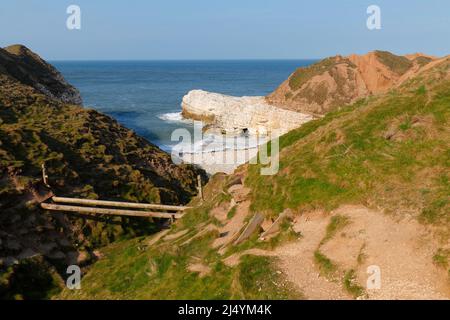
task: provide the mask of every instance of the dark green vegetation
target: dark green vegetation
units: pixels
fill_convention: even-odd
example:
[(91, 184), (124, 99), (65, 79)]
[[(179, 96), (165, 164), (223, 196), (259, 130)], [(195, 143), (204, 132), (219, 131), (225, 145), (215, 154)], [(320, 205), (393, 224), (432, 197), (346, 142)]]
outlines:
[(357, 283), (356, 278), (355, 272), (354, 270), (350, 270), (345, 273), (345, 274), (343, 282), (344, 286), (344, 287), (347, 291), (349, 293), (355, 298), (357, 298), (363, 295), (364, 293), (364, 288)]
[(419, 56), (413, 61), (416, 61), (420, 66), (424, 66), (432, 61), (432, 59), (428, 57), (424, 56)]
[(227, 214), (227, 219), (230, 219), (235, 215), (236, 211), (236, 206), (234, 206), (234, 207), (230, 209), (230, 210)]
[[(433, 257), (433, 260), (436, 265), (443, 268), (448, 268), (450, 263), (450, 249), (446, 249), (440, 248)], [(450, 268), (449, 271), (450, 273)]]
[(253, 211), (280, 212), (287, 208), (313, 209), (318, 208), (332, 209), (344, 203), (360, 203), (380, 206), (391, 212), (400, 212), (406, 208), (414, 208), (421, 220), (448, 229), (450, 221), (449, 211), (450, 177), (449, 125), (450, 99), (449, 63), (448, 59), (406, 83), (400, 88), (382, 96), (364, 99), (339, 111), (330, 113), (321, 119), (308, 123), (280, 138), (280, 171), (274, 176), (260, 176), (260, 165), (250, 166), (246, 184), (253, 189)]
[(317, 249), (314, 254), (314, 260), (321, 274), (322, 275), (331, 280), (333, 279), (337, 271), (337, 266), (326, 256), (321, 252)]
[[(66, 265), (76, 263), (84, 266), (95, 260), (95, 249), (118, 239), (150, 234), (159, 229), (152, 219), (109, 217), (98, 217), (90, 219), (81, 216), (45, 212), (39, 208), (39, 202), (49, 196), (49, 190), (42, 184), (41, 165), (46, 164), (50, 184), (54, 193), (61, 196), (109, 199), (172, 204), (185, 204), (196, 194), (196, 180), (198, 173), (206, 180), (205, 172), (189, 165), (174, 165), (169, 155), (106, 115), (71, 104), (63, 103), (67, 99), (76, 102), (77, 91), (65, 82), (57, 71), (25, 47), (15, 46), (6, 51), (0, 49), (0, 271), (1, 275), (0, 296), (13, 297), (36, 298), (36, 294), (30, 295), (26, 282), (20, 291), (19, 279), (28, 280), (17, 273), (27, 269), (15, 267), (14, 262), (42, 255), (42, 269), (51, 264), (60, 274), (65, 274)], [(46, 296), (47, 286), (40, 286), (43, 291), (40, 297)]]
[(347, 59), (338, 56), (336, 57), (332, 57), (324, 59), (310, 66), (302, 68), (297, 69), (292, 75), (289, 80), (289, 85), (292, 90), (295, 91), (299, 89), (312, 78), (315, 76), (322, 74), (331, 70), (337, 65), (341, 63), (345, 63), (350, 65), (354, 67), (354, 65)]
[(55, 268), (47, 262), (45, 260), (42, 256), (38, 256), (29, 259), (25, 259), (10, 267), (4, 272), (0, 273), (0, 296), (3, 299), (16, 299), (14, 300), (31, 299), (49, 299), (55, 294), (57, 294), (62, 284), (61, 278)]
[(98, 112), (71, 105), (65, 105), (51, 100), (27, 87), (20, 86), (4, 77), (1, 79), (2, 89), (0, 93), (1, 141), (0, 151), (2, 155), (0, 162), (3, 174), (9, 173), (9, 177), (17, 176), (19, 186), (15, 186), (9, 181), (3, 181), (5, 188), (16, 189), (39, 180), (41, 163), (46, 163), (51, 183), (57, 193), (97, 198), (100, 193), (111, 199), (122, 199), (138, 201), (174, 203), (186, 203), (195, 191), (196, 173), (201, 173), (186, 165), (176, 166), (171, 161), (170, 156), (131, 131), (123, 127), (111, 118)]
[(7, 75), (23, 84), (30, 86), (49, 97), (62, 102), (80, 105), (82, 102), (80, 94), (77, 89), (67, 83), (59, 72), (53, 67), (27, 48), (21, 45), (13, 45), (3, 49), (0, 48), (0, 74)]
[(326, 230), (326, 234), (324, 238), (321, 243), (322, 244), (323, 244), (334, 237), (337, 233), (339, 231), (349, 224), (350, 222), (349, 218), (345, 216), (339, 215), (337, 215), (332, 217), (330, 222)]

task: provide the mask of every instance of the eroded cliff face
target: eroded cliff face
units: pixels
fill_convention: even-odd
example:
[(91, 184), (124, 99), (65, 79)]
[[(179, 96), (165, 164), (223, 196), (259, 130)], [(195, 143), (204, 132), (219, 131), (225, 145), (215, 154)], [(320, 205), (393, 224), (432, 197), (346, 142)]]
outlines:
[(234, 97), (216, 93), (212, 93), (201, 90), (192, 90), (184, 97), (182, 102), (183, 114), (185, 117), (203, 121), (219, 128), (228, 133), (236, 133), (247, 132), (251, 134), (264, 134), (268, 133), (283, 134), (295, 128), (308, 121), (312, 120), (313, 116), (305, 114), (279, 108), (267, 103), (264, 97)]
[(228, 132), (239, 132), (243, 130), (251, 133), (262, 132), (278, 132), (282, 134), (300, 126), (314, 117), (320, 116), (371, 95), (384, 93), (400, 85), (439, 59), (422, 54), (415, 54), (404, 56), (398, 56), (385, 51), (375, 51), (364, 55), (338, 56), (327, 58), (310, 66), (298, 69), (271, 94), (266, 97), (234, 97), (198, 90), (191, 91), (183, 99), (182, 105), (184, 117), (204, 121)]
[(266, 99), (268, 103), (287, 110), (322, 115), (330, 111), (338, 109), (343, 106), (354, 102), (359, 99), (370, 95), (383, 93), (399, 85), (416, 74), (427, 65), (437, 58), (421, 54), (416, 54), (404, 56), (399, 56), (383, 51), (375, 51), (364, 55), (352, 55), (347, 57), (337, 56), (328, 58), (308, 67), (298, 69), (270, 95)]

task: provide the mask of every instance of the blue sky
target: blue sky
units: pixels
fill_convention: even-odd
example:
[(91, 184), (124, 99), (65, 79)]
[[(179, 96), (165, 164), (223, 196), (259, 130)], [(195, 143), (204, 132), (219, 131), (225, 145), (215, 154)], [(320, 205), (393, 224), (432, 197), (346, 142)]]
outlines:
[[(393, 1), (365, 0), (238, 0), (130, 0), (126, 1), (110, 0), (0, 0), (0, 47), (15, 43), (25, 44), (49, 60), (156, 59), (267, 59), (320, 58), (337, 54), (364, 53), (377, 48), (401, 54), (415, 52), (423, 52), (439, 56), (450, 54), (450, 0), (397, 0)], [(66, 25), (66, 8), (71, 4), (79, 4), (82, 14), (82, 30), (67, 30)], [(366, 26), (366, 8), (374, 3), (381, 8), (382, 30), (369, 31)]]

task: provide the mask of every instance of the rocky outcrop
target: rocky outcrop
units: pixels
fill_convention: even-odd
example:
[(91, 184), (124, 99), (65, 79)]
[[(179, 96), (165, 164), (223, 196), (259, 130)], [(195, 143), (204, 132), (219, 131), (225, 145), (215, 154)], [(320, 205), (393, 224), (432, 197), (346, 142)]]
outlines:
[(274, 132), (281, 134), (285, 133), (295, 128), (308, 121), (312, 120), (312, 116), (288, 110), (281, 109), (267, 103), (264, 97), (234, 97), (216, 93), (212, 93), (201, 90), (193, 90), (183, 97), (182, 106), (184, 117), (200, 120), (213, 125), (228, 133), (236, 133), (247, 132), (251, 134)]
[(238, 133), (244, 131), (252, 133), (276, 131), (283, 134), (310, 120), (315, 116), (320, 116), (370, 95), (383, 93), (403, 83), (418, 73), (437, 58), (421, 54), (415, 54), (404, 56), (399, 56), (383, 51), (375, 51), (364, 55), (338, 56), (327, 58), (310, 66), (298, 69), (271, 94), (266, 97), (235, 97), (198, 90), (190, 91), (182, 100), (183, 117), (204, 121), (225, 131)]
[(46, 62), (35, 53), (24, 46), (20, 45), (13, 45), (0, 50), (0, 73), (9, 76), (23, 84), (30, 86), (49, 97), (60, 101), (60, 102), (78, 105), (82, 105), (82, 100), (79, 91), (67, 82), (61, 74), (51, 65)]
[(321, 115), (344, 106), (369, 95), (383, 93), (399, 85), (416, 74), (425, 66), (437, 58), (421, 54), (399, 56), (383, 51), (375, 51), (364, 55), (352, 55), (347, 57), (337, 56), (328, 58), (310, 66), (298, 69), (270, 95), (266, 99), (268, 103), (287, 110)]

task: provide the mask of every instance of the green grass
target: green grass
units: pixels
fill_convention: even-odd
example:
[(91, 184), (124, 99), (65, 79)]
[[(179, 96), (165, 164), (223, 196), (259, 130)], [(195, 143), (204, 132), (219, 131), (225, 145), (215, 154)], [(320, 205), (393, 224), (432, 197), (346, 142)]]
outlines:
[(326, 277), (328, 279), (332, 280), (336, 274), (336, 273), (338, 269), (337, 267), (331, 260), (318, 250), (317, 249), (314, 253), (314, 261), (317, 266), (319, 269), (321, 275)]
[[(93, 265), (82, 281), (82, 288), (79, 292), (66, 291), (58, 298), (105, 299), (200, 299), (208, 297), (212, 299), (231, 299), (229, 284), (231, 283), (232, 274), (231, 270), (220, 263), (209, 260), (213, 258), (205, 247), (211, 238), (210, 234), (202, 238), (194, 241), (184, 248), (166, 247), (158, 249), (147, 248), (141, 251), (136, 248), (145, 241), (132, 240), (113, 245), (105, 252), (105, 258)], [(186, 271), (192, 256), (200, 255), (206, 262), (210, 261), (213, 271), (212, 275), (201, 278), (197, 274)]]
[(227, 214), (227, 219), (229, 219), (233, 218), (236, 213), (237, 209), (237, 206), (234, 206), (234, 208), (233, 206)]
[(55, 269), (50, 266), (40, 255), (35, 257), (20, 261), (19, 263), (9, 267), (5, 272), (0, 272), (0, 299), (15, 300), (33, 300), (48, 299), (52, 296), (59, 293), (63, 286), (62, 280)]
[[(45, 161), (53, 192), (60, 195), (94, 199), (124, 200), (135, 202), (178, 204), (187, 202), (196, 192), (196, 170), (189, 166), (177, 167), (171, 163), (170, 156), (127, 129), (119, 125), (115, 120), (95, 111), (53, 101), (17, 83), (10, 83), (0, 75), (2, 86), (0, 93), (0, 137), (0, 181), (14, 166), (15, 179), (25, 186), (38, 185), (41, 180), (41, 166)], [(105, 245), (125, 235), (132, 237), (153, 232), (156, 228), (151, 220), (127, 218), (108, 218), (96, 220), (87, 220), (75, 217), (69, 218), (82, 232), (86, 241), (82, 244), (92, 248)], [(27, 191), (17, 191), (9, 180), (4, 180), (6, 185), (0, 185), (0, 203), (13, 203), (15, 198), (19, 203)], [(154, 167), (148, 159), (159, 163)]]
[[(92, 254), (94, 249), (107, 245), (117, 240), (152, 234), (157, 228), (153, 220), (129, 217), (96, 217), (92, 219), (77, 215), (65, 215), (62, 220), (40, 209), (35, 201), (26, 203), (31, 197), (31, 191), (38, 190), (43, 196), (41, 165), (45, 162), (52, 191), (59, 196), (139, 202), (175, 204), (185, 204), (197, 193), (196, 186), (197, 173), (205, 177), (204, 171), (185, 164), (176, 167), (169, 155), (108, 116), (93, 110), (56, 101), (5, 75), (4, 70), (0, 70), (0, 212), (3, 230), (8, 234), (16, 234), (22, 243), (47, 242), (59, 244), (56, 250), (64, 252), (82, 250)], [(14, 276), (7, 276), (15, 281), (13, 289), (19, 292), (18, 280), (22, 279), (23, 297), (27, 299), (28, 281), (26, 268), (13, 269)], [(71, 246), (60, 245), (55, 236), (56, 231), (59, 237), (70, 239)], [(22, 219), (23, 225), (9, 222), (12, 218), (30, 212)], [(20, 250), (9, 250), (6, 255), (15, 256), (20, 255)], [(46, 297), (47, 286), (41, 284), (42, 296)], [(57, 270), (65, 277), (64, 268), (58, 266)], [(8, 272), (5, 267), (0, 266), (0, 273)], [(12, 46), (11, 50), (23, 50)]]
[[(253, 195), (251, 209), (255, 212), (267, 212), (274, 215), (288, 208), (307, 210), (319, 209), (331, 210), (345, 203), (372, 203), (383, 207), (390, 212), (395, 212), (404, 206), (418, 210), (424, 222), (437, 224), (450, 225), (450, 218), (448, 214), (450, 207), (448, 195), (450, 174), (448, 170), (450, 161), (448, 121), (450, 114), (450, 81), (432, 82), (428, 81), (428, 75), (384, 96), (362, 100), (339, 111), (330, 113), (323, 118), (310, 122), (280, 138), (280, 171), (272, 176), (260, 176), (261, 165), (249, 165), (249, 175), (245, 182), (252, 190)], [(397, 126), (396, 134), (390, 139), (385, 138), (385, 134), (391, 126)], [(419, 190), (421, 185), (426, 185), (429, 192), (423, 193)], [(438, 68), (446, 70), (448, 64)]]
[[(219, 236), (217, 231), (211, 231), (190, 242), (185, 241), (201, 232), (203, 226), (213, 223), (215, 218), (209, 215), (211, 208), (223, 202), (229, 196), (222, 194), (227, 184), (227, 178), (216, 174), (204, 188), (205, 200), (201, 204), (196, 198), (197, 207), (188, 211), (186, 215), (174, 225), (169, 235), (184, 230), (189, 230), (186, 234), (174, 240), (160, 240), (151, 246), (146, 245), (151, 238), (143, 237), (114, 243), (103, 250), (104, 257), (92, 265), (82, 281), (82, 289), (78, 291), (65, 290), (55, 299), (227, 299), (273, 299), (302, 298), (301, 294), (287, 282), (283, 274), (277, 273), (276, 261), (267, 257), (243, 256), (239, 265), (231, 268), (223, 263), (223, 259), (233, 254), (255, 247), (270, 249), (282, 242), (289, 241), (294, 236), (287, 225), (281, 226), (284, 231), (267, 242), (258, 241), (258, 235), (254, 234), (249, 240), (237, 246), (232, 246), (223, 256), (218, 254), (217, 250), (212, 248), (212, 242)], [(200, 263), (211, 269), (210, 273), (202, 277), (197, 273), (188, 270), (191, 263)]]
[(331, 239), (341, 230), (350, 223), (350, 219), (348, 217), (341, 215), (336, 215), (332, 217), (331, 216), (330, 222), (327, 227), (326, 230), (326, 234), (324, 238), (321, 242), (321, 245), (325, 244), (325, 243)]
[(435, 254), (433, 257), (433, 262), (438, 266), (446, 269), (447, 268), (449, 267), (450, 255), (450, 250), (448, 250), (440, 248)]
[[(211, 249), (209, 245), (216, 235), (211, 233), (185, 246), (175, 246), (170, 243), (162, 244), (154, 248), (145, 248), (145, 238), (125, 241), (111, 245), (105, 252), (105, 257), (93, 265), (87, 274), (82, 280), (82, 289), (75, 291), (64, 290), (62, 294), (55, 297), (57, 299), (205, 299), (278, 299), (301, 298), (300, 294), (295, 291), (285, 279), (283, 275), (276, 272), (274, 261), (268, 257), (246, 256), (242, 257), (239, 265), (232, 268), (225, 265), (216, 251)], [(199, 260), (211, 268), (211, 273), (203, 277), (194, 272), (187, 271), (190, 262)], [(144, 247), (144, 251), (137, 248)]]
[(272, 258), (248, 255), (241, 258), (241, 262), (238, 268), (239, 272), (239, 276), (242, 293), (244, 299), (256, 300), (267, 299), (298, 299), (303, 298), (301, 294), (295, 292), (291, 284), (284, 279), (282, 275), (274, 271), (273, 265), (275, 262)]

